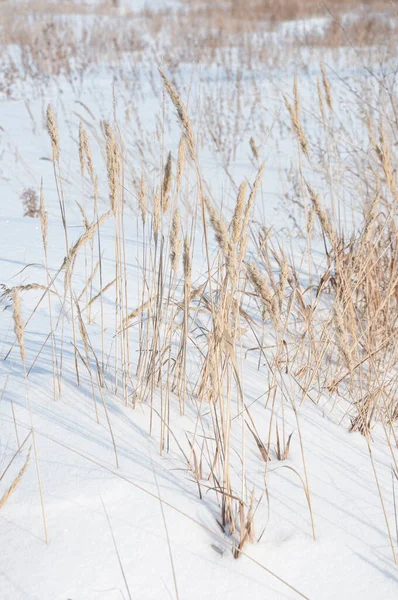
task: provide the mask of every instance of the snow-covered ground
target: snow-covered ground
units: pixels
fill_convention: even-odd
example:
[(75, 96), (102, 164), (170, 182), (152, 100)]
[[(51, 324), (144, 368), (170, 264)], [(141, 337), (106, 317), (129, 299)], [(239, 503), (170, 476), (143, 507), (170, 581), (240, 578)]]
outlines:
[[(248, 332), (237, 351), (246, 407), (261, 439), (267, 441), (271, 418), (283, 421), (287, 435), (293, 433), (288, 459), (277, 461), (272, 440), (270, 462), (264, 462), (251, 432), (245, 426), (235, 384), (231, 402), (232, 478), (248, 503), (253, 489), (255, 501), (255, 543), (245, 545), (237, 561), (230, 550), (237, 540), (220, 528), (219, 498), (210, 479), (195, 480), (187, 464), (191, 440), (211, 431), (211, 409), (192, 394), (181, 417), (176, 394), (170, 394), (170, 451), (159, 452), (161, 433), (159, 414), (164, 401), (164, 387), (156, 388), (152, 400), (131, 408), (140, 343), (138, 325), (129, 328), (132, 379), (129, 383), (129, 402), (115, 392), (115, 291), (111, 288), (103, 295), (104, 329), (102, 333), (99, 302), (93, 304), (90, 320), (82, 315), (93, 354), (100, 356), (103, 335), (107, 360), (104, 388), (97, 385), (95, 363), (80, 366), (77, 386), (72, 332), (68, 315), (62, 324), (62, 392), (54, 401), (48, 301), (41, 288), (22, 292), (26, 360), (24, 368), (15, 339), (11, 299), (4, 297), (0, 306), (0, 499), (9, 488), (25, 462), (35, 432), (48, 534), (46, 545), (33, 447), (27, 469), (0, 511), (0, 600), (115, 600), (120, 598), (200, 600), (211, 597), (327, 600), (341, 599), (394, 600), (398, 593), (398, 574), (386, 528), (387, 516), (396, 550), (398, 546), (391, 453), (381, 427), (374, 428), (370, 454), (366, 438), (359, 433), (349, 433), (343, 406), (312, 384), (314, 404), (295, 387), (289, 402), (291, 379), (286, 365), (272, 381), (265, 358), (252, 349), (256, 341)], [(146, 173), (150, 211), (168, 150), (176, 160), (181, 130), (164, 90), (150, 46), (135, 64), (127, 55), (122, 69), (102, 64), (81, 74), (15, 81), (0, 103), (0, 283), (7, 287), (31, 284), (48, 285), (39, 218), (22, 217), (21, 193), (31, 187), (39, 194), (41, 182), (48, 216), (48, 271), (54, 277), (66, 256), (57, 187), (61, 186), (65, 201), (70, 246), (84, 232), (81, 211), (83, 200), (89, 224), (94, 221), (93, 187), (87, 176), (82, 184), (78, 154), (79, 125), (82, 121), (89, 135), (99, 187), (98, 213), (110, 210), (102, 120), (116, 123), (124, 144), (126, 275), (129, 312), (140, 305), (142, 290), (142, 251), (147, 242), (141, 230), (137, 197), (141, 172)], [(305, 282), (313, 277), (303, 259), (307, 241), (298, 232), (306, 226), (298, 205), (302, 200), (295, 174), (300, 164), (303, 176), (320, 189), (332, 207), (331, 192), (316, 148), (322, 143), (316, 81), (321, 80), (320, 59), (325, 61), (332, 83), (336, 109), (329, 125), (327, 141), (347, 134), (347, 154), (333, 157), (330, 176), (341, 188), (338, 210), (345, 230), (351, 232), (360, 203), (351, 186), (351, 168), (362, 152), (364, 124), (352, 111), (358, 100), (355, 87), (372, 100), (373, 81), (362, 64), (367, 55), (301, 48), (289, 63), (266, 66), (257, 60), (247, 72), (224, 64), (168, 64), (165, 56), (155, 57), (179, 89), (193, 120), (200, 165), (207, 193), (229, 223), (232, 216), (238, 184), (245, 179), (252, 184), (262, 160), (267, 163), (252, 222), (271, 228)], [(295, 70), (298, 74), (303, 124), (314, 146), (312, 162), (301, 162), (282, 95), (292, 101)], [(115, 277), (114, 225), (110, 217), (101, 228), (102, 275), (104, 286)], [(59, 128), (61, 169), (55, 183), (50, 141), (46, 129), (46, 108), (52, 103)], [(200, 282), (206, 267), (202, 224), (195, 222), (196, 239), (192, 280)], [(319, 275), (327, 268), (321, 235), (314, 236), (311, 268)], [(74, 295), (84, 294), (87, 269), (81, 255), (73, 275)], [(54, 320), (62, 313), (63, 277), (57, 276), (52, 302)], [(266, 402), (273, 384), (287, 393), (274, 410)], [(189, 388), (200, 375), (193, 352), (188, 358)], [(181, 205), (183, 228), (187, 232), (193, 222), (193, 208)], [(192, 169), (184, 180), (184, 198), (188, 198), (196, 183)], [(304, 480), (309, 485), (316, 539), (313, 535)], [(210, 257), (217, 255), (216, 241), (210, 236)], [(133, 0), (130, 6), (137, 11), (149, 3)], [(256, 158), (250, 148), (251, 136), (259, 152)], [(99, 291), (98, 276), (94, 281), (92, 297)], [(9, 49), (18, 66), (18, 48)], [(280, 28), (280, 36), (293, 27), (291, 23)], [(249, 259), (257, 255), (254, 247), (248, 248)], [(349, 153), (357, 140), (355, 160)], [(244, 453), (244, 482), (241, 476)]]

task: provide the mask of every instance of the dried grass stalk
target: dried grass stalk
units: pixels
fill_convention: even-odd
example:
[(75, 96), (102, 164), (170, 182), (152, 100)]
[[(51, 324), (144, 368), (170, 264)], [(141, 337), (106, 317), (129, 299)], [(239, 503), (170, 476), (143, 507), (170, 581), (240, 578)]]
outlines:
[(191, 260), (191, 253), (189, 240), (188, 235), (186, 235), (184, 241), (183, 261), (184, 275), (184, 281), (186, 289), (190, 289), (191, 285), (191, 275), (192, 271)]
[(377, 190), (376, 196), (370, 208), (362, 234), (362, 243), (365, 247), (370, 240), (372, 233), (372, 228), (375, 222), (377, 213), (376, 210), (379, 203), (380, 198), (379, 194), (379, 190)]
[(307, 223), (306, 227), (308, 235), (312, 233), (314, 222), (316, 212), (313, 204), (311, 204), (311, 206), (307, 213)]
[(272, 293), (266, 280), (260, 272), (257, 266), (253, 263), (249, 263), (247, 266), (248, 276), (258, 295), (263, 305), (266, 314), (268, 313), (275, 325), (278, 323), (279, 313), (276, 302), (274, 302)]
[(162, 193), (162, 211), (164, 214), (167, 210), (169, 202), (169, 195), (171, 190), (172, 174), (172, 157), (171, 152), (169, 152), (165, 168), (164, 175)]
[(323, 64), (321, 64), (322, 80), (323, 85), (325, 92), (326, 100), (328, 107), (332, 113), (333, 110), (332, 99), (331, 86), (330, 82), (327, 76), (325, 68)]
[(282, 309), (282, 307), (284, 296), (285, 289), (288, 282), (289, 271), (287, 262), (285, 258), (282, 259), (280, 276), (278, 284), (277, 295), (279, 305), (279, 309)]
[(336, 297), (333, 308), (333, 314), (336, 333), (337, 345), (340, 352), (344, 360), (345, 365), (351, 374), (353, 370), (353, 363), (352, 352), (350, 347), (346, 330), (344, 323), (343, 313), (342, 308), (340, 305), (340, 300)]
[(79, 302), (80, 300), (91, 285), (98, 271), (100, 264), (101, 259), (99, 259), (94, 267), (94, 268), (91, 274), (88, 278), (86, 282), (84, 287), (80, 293), (80, 294), (78, 298)]
[(322, 229), (333, 245), (336, 243), (336, 238), (328, 216), (322, 207), (320, 202), (319, 195), (315, 193), (308, 183), (306, 181), (306, 184), (313, 206), (316, 213), (320, 222)]
[(103, 215), (96, 221), (89, 226), (86, 230), (78, 239), (73, 246), (69, 251), (68, 256), (64, 260), (62, 268), (72, 264), (75, 259), (79, 249), (84, 246), (87, 242), (91, 240), (95, 233), (109, 216), (111, 211), (109, 211)]
[(171, 230), (170, 239), (170, 249), (171, 267), (174, 272), (176, 272), (178, 267), (178, 263), (181, 252), (182, 243), (181, 238), (181, 219), (179, 209), (176, 209), (174, 213)]
[(388, 187), (395, 197), (395, 200), (398, 196), (398, 193), (395, 180), (395, 169), (391, 161), (391, 152), (382, 123), (380, 127), (379, 145), (375, 140), (372, 132), (370, 118), (367, 118), (369, 135), (372, 145), (378, 157), (383, 169)]
[(242, 231), (242, 219), (245, 207), (246, 202), (247, 184), (245, 180), (240, 185), (234, 212), (231, 224), (232, 226), (232, 241), (235, 245), (240, 238)]
[(205, 197), (205, 204), (210, 217), (210, 221), (216, 236), (216, 240), (224, 256), (228, 272), (232, 278), (235, 278), (237, 263), (236, 248), (229, 236), (227, 226), (224, 221), (211, 205), (208, 199)]
[(21, 310), (21, 303), (19, 291), (18, 287), (15, 287), (13, 290), (12, 298), (13, 296), (13, 312), (14, 330), (20, 350), (21, 359), (23, 363), (25, 362), (26, 352), (24, 342), (24, 324), (22, 319)]
[(3, 495), (0, 501), (0, 510), (2, 509), (19, 484), (23, 476), (27, 469), (30, 460), (31, 448), (30, 446), (25, 462), (22, 467), (17, 476)]
[(290, 115), (292, 123), (298, 139), (301, 148), (306, 157), (309, 159), (309, 155), (308, 144), (307, 139), (301, 124), (300, 115), (300, 105), (297, 86), (297, 82), (295, 77), (294, 90), (294, 106), (292, 106), (285, 95), (283, 95), (285, 105)]
[(322, 118), (323, 125), (325, 126), (326, 124), (326, 116), (324, 102), (321, 85), (319, 78), (317, 78), (317, 89), (319, 105)]
[(51, 104), (49, 104), (47, 110), (47, 130), (52, 144), (53, 154), (56, 161), (59, 161), (60, 150), (59, 139), (59, 134), (57, 126), (54, 112)]
[(139, 207), (140, 209), (143, 226), (145, 226), (146, 218), (146, 184), (145, 179), (143, 174), (142, 173), (141, 180), (139, 198)]
[(88, 363), (90, 363), (89, 348), (89, 343), (86, 329), (83, 320), (78, 302), (76, 302), (77, 311), (78, 317), (78, 322), (80, 334), (82, 339), (85, 351), (87, 362)]
[(85, 158), (83, 146), (83, 126), (81, 122), (80, 121), (79, 130), (79, 154), (80, 168), (82, 177), (84, 177), (85, 169)]
[(109, 188), (109, 193), (112, 212), (116, 215), (118, 191), (119, 188), (118, 181), (120, 170), (120, 157), (114, 133), (108, 122), (104, 121), (104, 128), (106, 139), (106, 148), (107, 168)]
[[(0, 284), (0, 290), (2, 291), (0, 297), (0, 302), (7, 300), (13, 300), (13, 295), (14, 291), (23, 292), (34, 290), (43, 290), (47, 291), (47, 287), (41, 284), (32, 283), (30, 284), (20, 285), (9, 288), (4, 284)], [(54, 293), (56, 292), (51, 292)]]
[(259, 157), (258, 149), (252, 136), (249, 141), (250, 146), (254, 159), (258, 161)]
[(178, 151), (177, 162), (176, 188), (176, 194), (177, 196), (181, 188), (185, 162), (185, 139), (183, 135), (180, 139)]
[(89, 307), (90, 306), (103, 294), (111, 288), (111, 286), (115, 284), (116, 280), (116, 278), (115, 278), (103, 287), (101, 291), (92, 298), (89, 302), (87, 306)]
[(258, 193), (260, 189), (265, 168), (265, 162), (263, 162), (260, 167), (257, 173), (256, 178), (252, 187), (247, 204), (245, 209), (242, 227), (241, 232), (242, 236), (245, 235), (248, 224), (251, 211)]
[(178, 116), (182, 126), (188, 149), (192, 159), (195, 160), (194, 137), (192, 127), (184, 104), (180, 96), (171, 83), (164, 72), (160, 69), (158, 69), (167, 92), (177, 111)]
[(94, 184), (95, 178), (93, 166), (92, 152), (90, 147), (87, 133), (84, 129), (80, 122), (79, 133), (79, 153), (82, 176), (84, 175), (85, 159), (88, 173), (93, 184)]
[(47, 245), (48, 223), (48, 217), (45, 208), (43, 189), (43, 183), (41, 183), (40, 194), (40, 198), (39, 213), (40, 219), (41, 229), (43, 244), (45, 251), (47, 250)]
[(124, 328), (131, 320), (135, 318), (147, 308), (151, 305), (151, 300), (148, 300), (143, 303), (137, 308), (133, 310), (130, 314), (128, 314), (123, 323)]
[(153, 226), (153, 231), (155, 242), (157, 242), (160, 227), (161, 215), (161, 193), (159, 188), (158, 188), (155, 195), (154, 203)]
[(90, 225), (87, 218), (85, 211), (82, 205), (81, 205), (77, 200), (76, 203), (82, 216), (84, 226), (86, 230), (88, 229)]

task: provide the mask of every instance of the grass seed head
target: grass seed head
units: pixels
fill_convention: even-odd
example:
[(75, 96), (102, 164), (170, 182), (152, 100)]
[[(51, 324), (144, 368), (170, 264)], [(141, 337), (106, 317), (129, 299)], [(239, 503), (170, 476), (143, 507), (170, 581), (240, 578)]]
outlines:
[(162, 211), (164, 214), (167, 210), (169, 202), (169, 195), (171, 190), (172, 174), (172, 157), (171, 152), (169, 152), (164, 172), (163, 186), (162, 193)]
[(57, 126), (54, 112), (51, 104), (49, 104), (47, 110), (47, 130), (52, 144), (53, 154), (56, 161), (59, 161), (60, 149), (59, 138), (59, 134)]
[(22, 319), (21, 310), (21, 301), (18, 287), (14, 287), (12, 295), (13, 301), (13, 312), (14, 330), (20, 350), (21, 359), (24, 364), (26, 355), (24, 340), (24, 324)]
[(170, 250), (171, 258), (171, 266), (173, 271), (176, 272), (178, 267), (178, 263), (181, 252), (181, 248), (182, 244), (181, 239), (181, 220), (180, 213), (177, 208), (174, 213), (171, 230), (170, 239), (170, 244), (171, 252)]
[(240, 186), (235, 207), (234, 213), (231, 224), (232, 226), (232, 241), (235, 245), (239, 241), (241, 234), (243, 224), (242, 219), (246, 203), (247, 185), (246, 181), (243, 181)]

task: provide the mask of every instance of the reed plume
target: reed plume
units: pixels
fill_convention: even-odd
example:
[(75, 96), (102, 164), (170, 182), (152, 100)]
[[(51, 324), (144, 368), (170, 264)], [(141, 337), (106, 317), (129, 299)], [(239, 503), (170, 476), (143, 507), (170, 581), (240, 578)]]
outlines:
[(319, 195), (314, 192), (310, 185), (306, 181), (306, 185), (314, 208), (316, 214), (320, 222), (322, 228), (325, 234), (333, 245), (335, 244), (336, 238), (328, 216), (321, 205)]
[(194, 137), (192, 127), (184, 104), (180, 96), (171, 83), (164, 72), (159, 68), (159, 72), (162, 78), (166, 90), (175, 107), (182, 126), (190, 156), (195, 161)]
[(229, 236), (226, 223), (212, 206), (207, 198), (204, 199), (205, 203), (210, 219), (211, 224), (214, 231), (217, 243), (224, 256), (228, 272), (233, 279), (236, 273), (237, 260), (236, 253), (236, 248)]
[(24, 324), (22, 319), (21, 310), (21, 303), (19, 291), (18, 287), (14, 287), (12, 295), (13, 299), (13, 312), (14, 330), (20, 350), (21, 359), (23, 363), (25, 363), (26, 353), (24, 341)]
[(289, 101), (285, 95), (283, 95), (285, 105), (290, 115), (292, 123), (302, 150), (306, 157), (310, 159), (307, 139), (304, 131), (302, 127), (300, 116), (300, 105), (298, 93), (297, 82), (295, 77), (294, 88), (294, 105), (292, 106)]
[(104, 128), (106, 139), (106, 148), (107, 168), (109, 188), (109, 193), (112, 212), (116, 216), (118, 189), (118, 180), (120, 169), (120, 161), (119, 152), (113, 130), (112, 129), (108, 122), (104, 121)]
[(233, 217), (231, 222), (232, 228), (232, 241), (235, 245), (237, 243), (241, 235), (242, 231), (242, 219), (246, 203), (247, 185), (246, 181), (243, 181), (240, 186), (239, 189), (236, 203)]
[(181, 248), (182, 244), (180, 237), (181, 233), (181, 220), (180, 213), (177, 208), (174, 213), (171, 230), (170, 237), (170, 248), (171, 266), (173, 271), (176, 272), (178, 267), (178, 263), (181, 252)]
[(176, 187), (176, 194), (177, 196), (181, 188), (185, 162), (185, 137), (181, 136), (179, 144), (177, 159), (177, 164)]
[(163, 181), (162, 194), (162, 211), (164, 214), (167, 210), (169, 202), (169, 196), (171, 188), (172, 176), (172, 157), (171, 152), (169, 152), (165, 168)]
[(329, 80), (327, 76), (325, 68), (323, 64), (321, 64), (322, 80), (323, 86), (325, 91), (326, 101), (330, 111), (332, 112), (333, 111), (332, 98), (331, 85)]
[(248, 263), (247, 268), (249, 278), (259, 297), (263, 305), (266, 314), (268, 313), (276, 326), (279, 315), (276, 304), (273, 300), (273, 296), (269, 286), (266, 280), (260, 272), (257, 266), (253, 263)]
[(49, 104), (47, 110), (47, 130), (52, 144), (53, 154), (56, 161), (59, 161), (60, 150), (59, 139), (59, 134), (57, 126), (54, 112), (51, 104)]

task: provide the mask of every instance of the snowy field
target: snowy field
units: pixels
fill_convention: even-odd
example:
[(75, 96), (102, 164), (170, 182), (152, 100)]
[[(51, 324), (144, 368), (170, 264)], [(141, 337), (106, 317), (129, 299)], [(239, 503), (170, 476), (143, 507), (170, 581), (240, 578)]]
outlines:
[(364, 10), (357, 1), (350, 13), (341, 12), (343, 2), (313, 13), (303, 0), (303, 13), (256, 13), (259, 5), (226, 2), (144, 1), (31, 2), (6, 0), (0, 3), (0, 418), (0, 600), (235, 599), (396, 599), (398, 594), (398, 371), (398, 240), (396, 3), (376, 3)]

